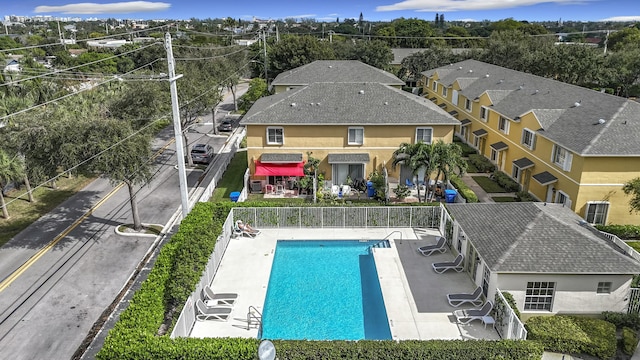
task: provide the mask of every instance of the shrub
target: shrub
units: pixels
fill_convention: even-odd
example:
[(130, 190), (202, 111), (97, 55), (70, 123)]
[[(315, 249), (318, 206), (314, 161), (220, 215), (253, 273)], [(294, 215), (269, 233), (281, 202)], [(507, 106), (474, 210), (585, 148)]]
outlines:
[(459, 194), (464, 198), (465, 198), (468, 203), (476, 203), (479, 201), (477, 195), (464, 183), (460, 177), (454, 175), (450, 179), (451, 182), (458, 191)]
[(603, 319), (609, 322), (614, 324), (618, 329), (625, 327), (629, 327), (638, 330), (640, 329), (640, 315), (632, 313), (612, 312), (607, 311), (602, 313)]
[(490, 162), (490, 160), (481, 155), (477, 154), (473, 154), (469, 155), (469, 160), (473, 165), (480, 172), (485, 172), (487, 173), (495, 171), (495, 166), (494, 164)]
[(394, 192), (399, 200), (402, 200), (407, 197), (410, 193), (410, 189), (404, 184), (399, 184), (394, 190)]
[(529, 319), (526, 324), (528, 331), (528, 339), (540, 342), (545, 348), (545, 350), (554, 352), (579, 354), (580, 353), (596, 356), (602, 359), (609, 359), (615, 355), (617, 347), (616, 332), (615, 325), (604, 320), (573, 316), (555, 315), (557, 316), (535, 316)]
[(516, 193), (516, 201), (521, 202), (530, 202), (534, 201), (534, 199), (532, 195), (525, 191), (519, 191), (517, 192)]
[(506, 292), (502, 292), (502, 294), (506, 300), (508, 304), (514, 312), (518, 319), (521, 319), (521, 315), (517, 307), (517, 305), (513, 296), (511, 293), (504, 291)]
[(637, 331), (628, 327), (624, 327), (622, 330), (622, 349), (625, 354), (629, 355), (633, 355), (635, 351), (638, 344), (638, 336)]
[(613, 234), (624, 240), (640, 240), (640, 225), (596, 225), (596, 228), (601, 231)]
[(506, 174), (503, 172), (499, 171), (495, 171), (493, 175), (493, 179), (503, 188), (508, 192), (516, 192), (520, 190), (520, 188), (519, 184), (512, 179)]
[(462, 156), (465, 157), (469, 156), (473, 154), (477, 154), (477, 150), (471, 146), (466, 143), (462, 142), (457, 136), (454, 140), (454, 142), (460, 146), (462, 150)]

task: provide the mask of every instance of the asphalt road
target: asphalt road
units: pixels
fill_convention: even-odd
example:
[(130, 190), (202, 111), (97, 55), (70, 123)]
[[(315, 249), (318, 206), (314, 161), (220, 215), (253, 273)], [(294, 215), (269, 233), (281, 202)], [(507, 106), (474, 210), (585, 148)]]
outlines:
[[(34, 223), (0, 248), (0, 353), (0, 359), (70, 359), (82, 343), (94, 324), (121, 291), (141, 261), (160, 239), (159, 237), (136, 237), (117, 235), (114, 230), (119, 224), (132, 222), (127, 187), (115, 187), (103, 178), (94, 181), (80, 192)], [(171, 226), (170, 221), (180, 208), (179, 181), (177, 174), (175, 152), (171, 127), (161, 133), (154, 143), (154, 149), (165, 149), (156, 157), (157, 170), (152, 182), (137, 189), (137, 201), (141, 219), (145, 223)], [(228, 138), (224, 135), (212, 135), (212, 125), (199, 124), (188, 132), (189, 143), (205, 142), (212, 145), (217, 153)], [(195, 187), (203, 170), (187, 169), (187, 181), (190, 188)], [(230, 93), (222, 103), (232, 102)]]

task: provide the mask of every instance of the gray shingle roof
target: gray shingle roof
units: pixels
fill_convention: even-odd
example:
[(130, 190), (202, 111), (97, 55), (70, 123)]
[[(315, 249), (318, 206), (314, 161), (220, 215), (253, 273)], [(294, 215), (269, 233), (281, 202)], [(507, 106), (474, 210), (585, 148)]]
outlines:
[(489, 133), (484, 129), (479, 129), (472, 132), (475, 136), (479, 137), (487, 135)]
[(490, 147), (497, 151), (508, 149), (508, 145), (505, 143), (501, 141), (500, 141), (490, 145)]
[(556, 182), (558, 179), (554, 175), (547, 171), (543, 171), (543, 172), (532, 175), (533, 179), (537, 181), (539, 183), (544, 186)]
[(314, 83), (302, 88), (288, 91), (259, 99), (242, 119), (241, 123), (247, 125), (253, 124), (280, 125), (290, 124), (295, 125), (311, 125), (315, 124), (328, 125), (457, 125), (461, 123), (430, 101), (419, 96), (385, 85), (373, 83)]
[(589, 225), (580, 225), (581, 218), (560, 204), (526, 203), (496, 203), (446, 204), (450, 214), (458, 221), (468, 238), (492, 271), (524, 273), (531, 272), (547, 273), (636, 274), (640, 272), (640, 263), (623, 254), (621, 250), (610, 242)]
[(262, 153), (261, 156), (260, 161), (264, 163), (291, 163), (295, 162), (298, 163), (303, 161), (303, 153)]
[(291, 70), (281, 73), (273, 80), (272, 85), (308, 85), (317, 82), (372, 82), (390, 85), (405, 85), (405, 83), (393, 74), (355, 60), (318, 60), (313, 62)]
[(334, 153), (328, 155), (328, 164), (341, 163), (365, 163), (370, 161), (369, 153)]
[[(493, 102), (492, 110), (513, 119), (533, 111), (540, 123), (542, 129), (537, 133), (582, 156), (640, 156), (640, 142), (637, 135), (640, 131), (640, 104), (627, 99), (537, 76), (473, 60), (466, 60), (457, 63), (423, 72), (427, 76), (432, 76), (436, 71), (442, 84), (451, 84), (457, 79), (466, 79), (458, 83), (464, 86), (461, 91), (462, 95), (472, 100), (486, 92)], [(471, 83), (470, 74), (483, 74)], [(604, 124), (599, 124), (598, 119), (605, 119)]]
[(516, 160), (513, 161), (513, 164), (517, 167), (523, 170), (534, 166), (535, 165), (533, 161), (532, 161), (526, 157), (523, 157), (523, 158)]
[(471, 120), (467, 119), (466, 117), (465, 119), (461, 120), (461, 126), (463, 126), (471, 124)]

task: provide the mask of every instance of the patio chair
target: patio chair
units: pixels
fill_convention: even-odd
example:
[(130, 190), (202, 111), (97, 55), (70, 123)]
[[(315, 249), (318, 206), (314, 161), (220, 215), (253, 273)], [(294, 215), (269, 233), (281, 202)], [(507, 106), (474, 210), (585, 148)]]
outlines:
[(203, 292), (205, 300), (205, 304), (208, 306), (233, 306), (234, 303), (238, 296), (238, 294), (234, 293), (215, 293), (208, 285), (203, 288)]
[(443, 273), (448, 270), (454, 270), (457, 272), (461, 272), (464, 268), (463, 261), (464, 257), (461, 253), (453, 260), (455, 261), (447, 262), (433, 263), (432, 266), (436, 273)]
[(454, 307), (457, 307), (461, 305), (466, 303), (470, 303), (475, 306), (479, 306), (484, 302), (481, 298), (483, 294), (482, 287), (478, 286), (473, 293), (461, 293), (447, 294), (447, 298), (450, 305)]
[(234, 224), (233, 228), (233, 232), (235, 236), (241, 235), (242, 236), (247, 236), (253, 238), (260, 233), (259, 231), (255, 231), (255, 232), (250, 231), (245, 228), (241, 228), (239, 224), (240, 221), (241, 223), (241, 220), (237, 220)]
[(416, 250), (424, 256), (429, 256), (436, 251), (442, 253), (446, 252), (446, 238), (438, 235), (436, 244), (428, 245), (420, 247)]
[(415, 184), (409, 179), (407, 178), (405, 181), (405, 185), (410, 188), (413, 189), (415, 188)]
[(489, 316), (493, 308), (493, 304), (491, 301), (487, 301), (481, 308), (469, 309), (462, 309), (453, 311), (456, 318), (456, 322), (463, 324), (467, 324), (474, 320), (479, 320), (483, 321), (483, 317)]
[(209, 307), (201, 300), (199, 299), (196, 301), (196, 305), (198, 312), (196, 316), (197, 320), (203, 321), (206, 320), (227, 321), (232, 311), (232, 309), (228, 307)]

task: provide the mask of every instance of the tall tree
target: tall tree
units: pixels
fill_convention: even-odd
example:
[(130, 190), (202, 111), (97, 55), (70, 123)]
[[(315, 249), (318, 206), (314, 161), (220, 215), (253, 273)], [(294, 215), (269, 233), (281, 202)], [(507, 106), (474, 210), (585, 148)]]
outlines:
[[(466, 172), (467, 164), (462, 158), (462, 149), (457, 143), (445, 143), (441, 140), (438, 140), (433, 146), (431, 161), (434, 167), (437, 171), (436, 179), (440, 179), (443, 175), (444, 184), (454, 174), (462, 175)], [(432, 192), (432, 197), (435, 197), (435, 191)]]
[[(406, 143), (400, 144), (399, 148), (395, 150), (393, 154), (392, 167), (394, 169), (399, 165), (407, 167), (411, 172), (414, 181), (420, 171), (425, 171), (425, 180), (428, 181), (433, 168), (431, 157), (433, 146), (420, 141), (414, 144)], [(417, 196), (420, 202), (420, 185), (417, 188)]]
[(270, 77), (275, 76), (280, 73), (312, 62), (316, 60), (333, 60), (335, 55), (328, 42), (321, 42), (315, 37), (306, 35), (304, 36), (283, 36), (281, 40), (271, 46), (268, 50)]
[(631, 195), (631, 199), (629, 201), (630, 213), (640, 213), (640, 176), (630, 180), (624, 184), (622, 190), (627, 195)]

